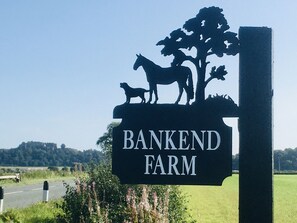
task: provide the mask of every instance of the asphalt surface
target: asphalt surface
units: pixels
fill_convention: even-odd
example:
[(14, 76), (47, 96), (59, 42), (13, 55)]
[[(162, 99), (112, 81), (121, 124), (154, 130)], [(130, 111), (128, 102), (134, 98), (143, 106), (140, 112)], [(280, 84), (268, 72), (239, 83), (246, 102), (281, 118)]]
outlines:
[[(29, 185), (23, 185), (7, 186), (3, 186), (4, 191), (4, 195), (3, 210), (4, 211), (11, 208), (23, 208), (39, 202), (43, 201), (43, 182), (37, 184), (37, 183)], [(54, 182), (49, 181), (49, 200), (60, 198), (64, 195), (65, 195), (66, 189), (64, 185), (63, 184), (64, 181), (60, 180), (62, 181), (52, 181)], [(73, 180), (66, 180), (65, 182), (71, 185), (74, 185)]]

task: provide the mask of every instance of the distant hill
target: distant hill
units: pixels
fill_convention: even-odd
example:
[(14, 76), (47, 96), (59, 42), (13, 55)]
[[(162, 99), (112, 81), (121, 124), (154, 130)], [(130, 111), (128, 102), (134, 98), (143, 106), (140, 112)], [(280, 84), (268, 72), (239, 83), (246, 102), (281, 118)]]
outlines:
[(33, 141), (25, 143), (25, 141), (16, 148), (6, 149), (0, 149), (0, 165), (5, 166), (73, 166), (74, 162), (84, 163), (88, 163), (92, 161), (96, 163), (100, 162), (103, 158), (102, 152), (95, 150), (88, 150), (80, 151), (75, 149), (67, 148), (63, 143), (59, 149), (55, 143), (31, 142)]

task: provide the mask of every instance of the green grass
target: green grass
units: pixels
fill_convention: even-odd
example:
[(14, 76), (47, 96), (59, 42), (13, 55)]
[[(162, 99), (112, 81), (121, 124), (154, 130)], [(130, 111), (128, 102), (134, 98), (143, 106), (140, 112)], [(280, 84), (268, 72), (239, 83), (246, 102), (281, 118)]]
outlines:
[(23, 218), (23, 223), (48, 223), (52, 222), (54, 223), (56, 219), (56, 217), (60, 212), (62, 215), (62, 210), (58, 208), (57, 207), (57, 201), (53, 201), (55, 202), (43, 203), (39, 203), (32, 206), (28, 208), (22, 209), (20, 210), (20, 214), (22, 220)]
[(57, 207), (57, 203), (61, 202), (59, 201), (52, 201), (48, 203), (40, 203), (42, 202), (33, 205), (27, 208), (19, 209), (12, 209), (0, 215), (0, 223), (10, 222), (21, 223), (57, 223), (56, 219), (58, 214), (62, 214), (62, 210), (61, 209)]
[(276, 175), (274, 179), (275, 180), (274, 187), (274, 210), (275, 215), (274, 215), (276, 223), (296, 223), (297, 209), (297, 175)]
[[(197, 223), (238, 223), (238, 175), (235, 175), (226, 179), (221, 187), (217, 186), (182, 186), (182, 188), (186, 194), (188, 194), (190, 208), (193, 216), (197, 221)], [(295, 223), (297, 214), (297, 175), (276, 175), (274, 179), (274, 223)], [(61, 209), (57, 208), (55, 201), (48, 203), (41, 203), (22, 209), (12, 209), (8, 216), (15, 216), (22, 223), (55, 223), (56, 217), (58, 213), (61, 213)]]
[(185, 193), (189, 195), (189, 205), (192, 215), (197, 222), (210, 223), (227, 223), (238, 222), (238, 176), (228, 178), (224, 181), (223, 186), (184, 186), (182, 187)]
[[(211, 186), (184, 186), (182, 187), (185, 193), (189, 195), (189, 206), (194, 219), (196, 219), (198, 223), (238, 223), (238, 175), (234, 175), (226, 179), (221, 187)], [(274, 175), (274, 223), (295, 223), (297, 214), (297, 175)]]

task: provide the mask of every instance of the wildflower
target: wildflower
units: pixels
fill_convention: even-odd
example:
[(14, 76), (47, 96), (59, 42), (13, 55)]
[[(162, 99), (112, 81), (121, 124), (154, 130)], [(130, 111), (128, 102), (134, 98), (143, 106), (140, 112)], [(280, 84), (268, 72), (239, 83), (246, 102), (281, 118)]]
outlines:
[(141, 201), (143, 205), (144, 210), (148, 212), (150, 211), (150, 206), (148, 198), (147, 187), (145, 186), (143, 186), (142, 197)]
[(129, 188), (126, 195), (126, 200), (128, 207), (130, 207), (131, 195), (131, 190), (133, 189)]

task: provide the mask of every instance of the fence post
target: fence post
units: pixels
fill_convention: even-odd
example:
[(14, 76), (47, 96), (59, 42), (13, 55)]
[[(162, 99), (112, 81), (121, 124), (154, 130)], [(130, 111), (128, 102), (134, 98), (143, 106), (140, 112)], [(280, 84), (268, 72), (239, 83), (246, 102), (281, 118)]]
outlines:
[(4, 190), (1, 186), (0, 188), (0, 214), (2, 214), (3, 210), (3, 206), (4, 194)]
[(49, 198), (49, 186), (48, 181), (44, 181), (43, 188), (43, 202), (48, 202)]

